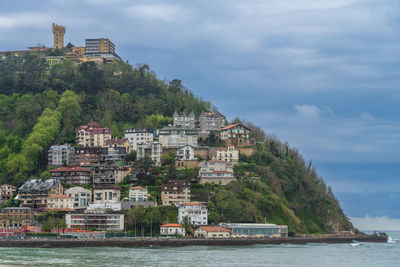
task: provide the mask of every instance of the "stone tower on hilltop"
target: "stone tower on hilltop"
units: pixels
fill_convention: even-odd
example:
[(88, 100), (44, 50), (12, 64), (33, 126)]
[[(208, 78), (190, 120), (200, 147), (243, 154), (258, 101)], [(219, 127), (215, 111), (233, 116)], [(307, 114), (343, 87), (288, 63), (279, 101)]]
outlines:
[(63, 48), (64, 46), (64, 41), (65, 27), (60, 25), (56, 25), (55, 23), (52, 24), (52, 28), (54, 39), (54, 48)]

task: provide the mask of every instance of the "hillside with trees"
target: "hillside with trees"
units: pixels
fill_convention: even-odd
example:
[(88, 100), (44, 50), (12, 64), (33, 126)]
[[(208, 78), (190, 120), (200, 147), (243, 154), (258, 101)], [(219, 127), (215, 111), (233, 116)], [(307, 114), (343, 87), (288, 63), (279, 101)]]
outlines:
[[(92, 120), (98, 121), (102, 126), (112, 128), (113, 137), (122, 137), (126, 129), (136, 127), (149, 127), (158, 129), (172, 123), (172, 116), (175, 111), (199, 114), (203, 111), (217, 110), (210, 103), (195, 96), (179, 80), (165, 81), (158, 79), (155, 73), (147, 65), (133, 66), (123, 62), (106, 64), (100, 69), (93, 61), (77, 65), (67, 61), (49, 68), (44, 60), (34, 55), (26, 54), (22, 56), (8, 56), (0, 60), (0, 182), (19, 186), (30, 177), (48, 178), (47, 151), (52, 144), (73, 143), (75, 138), (75, 128)], [(247, 121), (241, 121), (252, 130), (252, 136), (257, 142), (253, 156), (240, 156), (240, 163), (234, 170), (238, 181), (225, 186), (192, 184), (192, 199), (208, 203), (210, 223), (229, 222), (268, 222), (288, 225), (291, 231), (297, 233), (319, 233), (354, 229), (344, 214), (332, 191), (324, 182), (310, 163), (306, 163), (298, 151), (274, 138), (267, 135), (258, 127)], [(137, 184), (146, 185), (154, 196), (160, 195), (159, 186), (172, 178), (195, 180), (197, 176), (197, 169), (176, 170), (174, 164), (174, 153), (164, 155), (161, 166), (156, 166), (147, 159), (137, 160), (133, 156), (129, 160), (133, 167), (135, 176), (139, 178)], [(213, 135), (202, 141), (206, 145), (219, 144), (220, 140)], [(161, 208), (157, 217), (160, 223), (164, 223), (162, 214), (174, 214), (174, 211)], [(248, 176), (261, 178), (259, 182), (247, 181)], [(136, 211), (128, 211), (128, 218), (132, 217)], [(138, 212), (146, 220), (146, 211)]]

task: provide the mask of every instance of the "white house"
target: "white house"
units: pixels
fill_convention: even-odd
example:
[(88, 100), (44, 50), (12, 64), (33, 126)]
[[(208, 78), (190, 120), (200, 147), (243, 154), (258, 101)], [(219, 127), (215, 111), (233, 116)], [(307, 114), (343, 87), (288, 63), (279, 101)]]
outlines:
[(131, 187), (129, 190), (129, 201), (136, 202), (146, 202), (148, 199), (148, 192), (147, 188), (144, 188), (140, 186), (134, 186), (136, 187)]
[(160, 234), (163, 235), (180, 235), (184, 236), (185, 234), (185, 229), (183, 225), (174, 223), (169, 223), (160, 226)]
[(196, 226), (199, 225), (207, 225), (208, 223), (208, 212), (207, 208), (203, 204), (195, 202), (186, 202), (178, 207), (178, 220), (179, 224), (184, 222), (184, 218), (187, 217), (188, 221), (188, 223)]
[(124, 137), (128, 139), (129, 141), (131, 146), (131, 150), (133, 150), (137, 151), (138, 147), (137, 149), (138, 144), (144, 145), (145, 147), (149, 147), (152, 145), (154, 137), (154, 130), (151, 128), (146, 128), (142, 129), (129, 129), (125, 131)]
[(194, 152), (195, 148), (193, 146), (189, 145), (185, 145), (183, 146), (178, 148), (177, 151), (177, 155), (176, 159), (179, 161), (187, 161), (196, 160), (195, 155), (194, 157)]
[(238, 149), (233, 146), (229, 146), (227, 147), (223, 147), (217, 148), (217, 154), (216, 159), (223, 161), (227, 163), (231, 163), (233, 165), (237, 164), (239, 161), (239, 149)]

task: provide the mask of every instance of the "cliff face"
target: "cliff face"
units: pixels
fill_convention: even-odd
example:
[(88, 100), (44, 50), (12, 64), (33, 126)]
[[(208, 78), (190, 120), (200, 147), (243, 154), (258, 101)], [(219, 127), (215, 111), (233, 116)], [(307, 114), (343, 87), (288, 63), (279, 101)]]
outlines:
[[(102, 70), (90, 62), (77, 66), (67, 61), (47, 71), (40, 59), (29, 55), (17, 58), (10, 56), (0, 62), (0, 182), (19, 186), (23, 181), (32, 176), (47, 177), (47, 148), (54, 143), (74, 142), (74, 128), (91, 120), (99, 121), (102, 126), (111, 128), (115, 137), (121, 137), (125, 129), (133, 127), (150, 127), (159, 128), (169, 124), (174, 111), (198, 113), (212, 109), (211, 104), (196, 97), (177, 80), (167, 82), (159, 80), (153, 72), (145, 65), (136, 68), (124, 63), (106, 64)], [(257, 126), (244, 122), (252, 130), (254, 137), (258, 142), (252, 155), (240, 155), (240, 164), (235, 167), (235, 174), (239, 181), (226, 186), (211, 186), (193, 185), (192, 194), (195, 200), (207, 201), (210, 212), (210, 222), (226, 221), (231, 222), (268, 222), (289, 225), (290, 231), (300, 233), (318, 233), (352, 229), (352, 225), (345, 216), (331, 190), (316, 173), (311, 164), (306, 164), (297, 151), (273, 138), (268, 138)], [(176, 174), (169, 169), (161, 169), (157, 171), (165, 174), (162, 179), (169, 179), (168, 175)], [(158, 175), (146, 185), (157, 186), (161, 181)], [(247, 181), (248, 176), (260, 177), (260, 183)]]

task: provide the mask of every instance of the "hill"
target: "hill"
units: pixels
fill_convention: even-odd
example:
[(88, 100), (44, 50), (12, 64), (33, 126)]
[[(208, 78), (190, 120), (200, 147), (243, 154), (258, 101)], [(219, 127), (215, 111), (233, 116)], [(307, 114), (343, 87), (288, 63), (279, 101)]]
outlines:
[[(172, 122), (173, 111), (198, 113), (217, 109), (210, 104), (193, 95), (179, 80), (165, 81), (159, 80), (146, 64), (135, 67), (123, 62), (107, 64), (100, 68), (90, 61), (77, 66), (67, 60), (49, 69), (44, 60), (34, 55), (27, 54), (19, 57), (9, 55), (0, 61), (0, 183), (8, 183), (19, 186), (29, 177), (38, 176), (44, 178), (48, 176), (47, 149), (54, 143), (74, 142), (75, 128), (92, 120), (99, 121), (102, 126), (112, 128), (114, 137), (122, 137), (125, 129), (136, 127), (147, 127), (160, 128)], [(210, 223), (217, 223), (221, 221), (234, 222), (268, 222), (289, 225), (290, 230), (297, 233), (319, 233), (354, 229), (344, 214), (331, 190), (318, 175), (311, 164), (307, 164), (296, 150), (274, 138), (267, 136), (261, 129), (249, 122), (242, 122), (252, 129), (252, 137), (258, 141), (252, 156), (241, 156), (239, 165), (235, 167), (235, 175), (239, 180), (226, 186), (192, 184), (192, 199), (207, 202), (210, 213)], [(196, 171), (191, 169), (180, 171), (173, 168), (165, 157), (162, 166), (148, 166), (149, 170), (138, 183), (154, 187), (155, 195), (161, 183), (171, 178), (191, 179), (196, 177)], [(242, 178), (249, 176), (260, 177), (260, 182), (252, 182)], [(140, 169), (145, 162), (135, 162), (135, 167)]]

